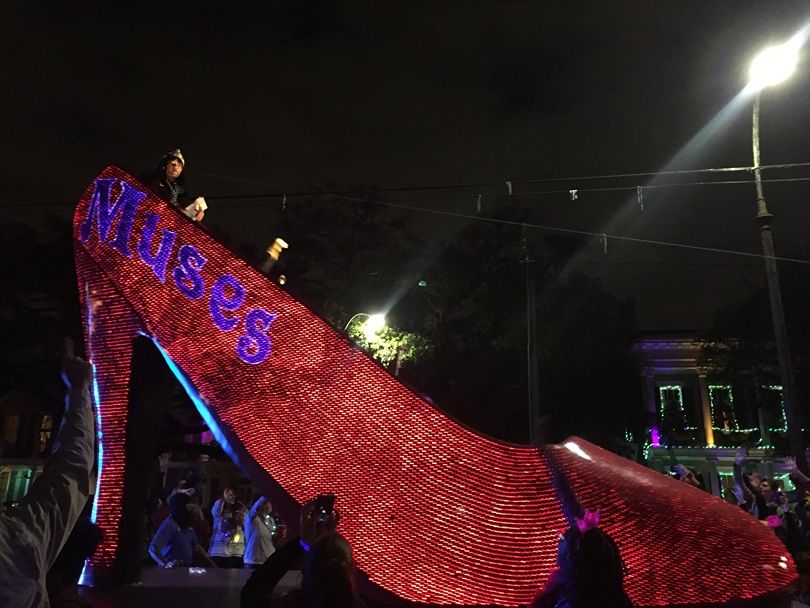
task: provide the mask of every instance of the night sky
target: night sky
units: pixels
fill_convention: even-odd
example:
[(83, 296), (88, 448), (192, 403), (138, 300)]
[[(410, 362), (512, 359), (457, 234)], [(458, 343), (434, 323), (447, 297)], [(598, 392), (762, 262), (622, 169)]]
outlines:
[[(0, 102), (0, 220), (41, 221), (48, 212), (68, 216), (87, 184), (108, 163), (142, 172), (175, 145), (184, 149), (191, 186), (211, 199), (207, 223), (238, 241), (262, 249), (272, 238), (279, 199), (239, 200), (220, 197), (328, 188), (403, 187), (514, 182), (514, 192), (564, 191), (558, 194), (525, 195), (520, 200), (538, 209), (544, 226), (759, 253), (752, 184), (645, 189), (643, 213), (633, 190), (585, 192), (589, 189), (671, 184), (674, 178), (652, 177), (526, 184), (522, 180), (750, 165), (750, 99), (736, 103), (714, 131), (697, 135), (745, 86), (749, 61), (762, 46), (788, 38), (810, 20), (808, 3), (783, 0), (690, 2), (656, 1), (589, 2), (365, 0), (361, 2), (165, 3), (134, 9), (127, 3), (55, 3), (5, 2), (0, 5), (0, 51), (4, 89)], [(746, 293), (745, 282), (764, 282), (761, 259), (645, 244), (624, 244), (609, 237), (606, 254), (598, 237), (585, 237), (569, 268), (597, 276), (613, 294), (636, 298), (639, 330), (706, 328), (716, 307)], [(810, 161), (810, 61), (804, 60), (791, 80), (763, 94), (763, 165)], [(807, 247), (809, 182), (766, 183), (778, 255), (810, 259)], [(389, 193), (386, 198), (422, 208), (475, 215), (476, 194), (484, 194), (484, 206), (507, 193), (505, 184), (446, 190)], [(684, 176), (679, 181), (748, 180), (749, 173)], [(810, 177), (810, 168), (765, 172), (766, 179)], [(424, 212), (411, 211), (414, 226), (445, 225)], [(573, 187), (581, 191), (575, 202), (565, 192)]]

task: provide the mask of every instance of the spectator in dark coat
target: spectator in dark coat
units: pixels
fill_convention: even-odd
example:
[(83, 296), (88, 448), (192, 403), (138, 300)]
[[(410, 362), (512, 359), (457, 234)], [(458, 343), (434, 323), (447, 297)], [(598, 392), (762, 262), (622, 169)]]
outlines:
[(558, 568), (532, 603), (530, 608), (634, 608), (623, 587), (624, 565), (617, 545), (609, 535), (598, 528), (599, 514), (586, 511), (585, 518), (567, 530), (561, 537), (558, 549)]
[(196, 221), (201, 221), (204, 217), (207, 206), (203, 197), (192, 197), (187, 190), (185, 178), (183, 174), (185, 167), (185, 160), (182, 153), (178, 148), (169, 152), (161, 158), (157, 168), (153, 173), (142, 176), (142, 180), (151, 190), (174, 206), (180, 208), (184, 214)]

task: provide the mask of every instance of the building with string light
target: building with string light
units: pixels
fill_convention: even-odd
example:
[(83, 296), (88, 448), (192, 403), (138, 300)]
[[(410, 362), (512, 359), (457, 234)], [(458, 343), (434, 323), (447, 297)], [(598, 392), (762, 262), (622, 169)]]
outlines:
[(777, 372), (749, 375), (731, 380), (711, 363), (710, 349), (726, 349), (734, 345), (709, 343), (698, 334), (673, 334), (644, 335), (634, 343), (633, 348), (639, 359), (644, 402), (649, 415), (650, 427), (642, 442), (644, 459), (651, 468), (667, 474), (676, 463), (686, 465), (701, 474), (708, 490), (720, 496), (733, 487), (732, 470), (735, 456), (740, 446), (748, 447), (749, 456), (763, 475), (780, 480), (787, 490), (793, 489), (782, 456), (787, 455), (786, 422), (781, 386), (769, 379)]

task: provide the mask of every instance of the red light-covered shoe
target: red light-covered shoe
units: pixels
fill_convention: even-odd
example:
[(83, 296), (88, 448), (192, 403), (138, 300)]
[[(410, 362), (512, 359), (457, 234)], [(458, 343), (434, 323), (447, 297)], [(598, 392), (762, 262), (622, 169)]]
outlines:
[(417, 396), (349, 342), (347, 338), (120, 169), (110, 167), (91, 184), (77, 207), (74, 222), (77, 271), (89, 353), (95, 366), (102, 452), (95, 511), (106, 540), (94, 558), (99, 567), (115, 562), (121, 509), (129, 374), (133, 339), (142, 333), (155, 341), (222, 446), (265, 492), (300, 503), (322, 492), (336, 493), (342, 517), (339, 529), (351, 543), (358, 567), (369, 587), (412, 603), (515, 606), (528, 603), (556, 565), (558, 534), (568, 526), (552, 483), (550, 460), (554, 461), (582, 505), (601, 510), (601, 527), (616, 539), (627, 566), (625, 588), (638, 606), (724, 602), (736, 598), (751, 598), (783, 588), (795, 579), (794, 564), (773, 532), (736, 507), (579, 440), (541, 450), (492, 440), (466, 428)]

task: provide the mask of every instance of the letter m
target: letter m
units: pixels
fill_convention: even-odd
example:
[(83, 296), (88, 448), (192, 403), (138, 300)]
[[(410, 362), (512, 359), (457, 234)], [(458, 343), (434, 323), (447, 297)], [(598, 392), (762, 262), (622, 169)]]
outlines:
[[(129, 241), (136, 213), (141, 202), (146, 197), (146, 193), (135, 189), (125, 181), (114, 178), (100, 178), (95, 181), (95, 188), (90, 201), (86, 218), (82, 221), (79, 227), (79, 236), (82, 242), (89, 242), (94, 225), (97, 229), (99, 242), (106, 243), (130, 258)], [(121, 190), (116, 199), (111, 201), (113, 185), (120, 183)], [(111, 235), (111, 228), (117, 218), (117, 227)]]

